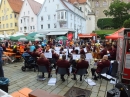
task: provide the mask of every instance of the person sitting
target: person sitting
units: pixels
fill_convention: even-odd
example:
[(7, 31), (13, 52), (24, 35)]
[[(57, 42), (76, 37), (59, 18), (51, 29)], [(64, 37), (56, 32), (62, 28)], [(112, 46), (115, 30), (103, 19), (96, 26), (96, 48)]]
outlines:
[[(69, 69), (67, 69), (71, 66), (70, 65), (69, 61), (66, 60), (66, 55), (62, 55), (62, 59), (59, 59), (56, 64), (58, 67), (56, 71), (57, 74), (57, 72), (59, 67), (62, 68), (66, 68), (66, 69), (68, 73), (69, 76)], [(64, 76), (65, 75), (61, 75), (61, 78), (63, 82), (65, 81)]]
[(56, 67), (56, 63), (59, 58), (59, 55), (54, 52), (54, 50), (50, 51), (52, 52), (52, 57), (54, 66), (53, 64), (53, 68), (55, 69)]
[[(77, 61), (77, 63), (76, 68), (74, 74), (74, 78), (71, 79), (76, 80), (76, 73), (77, 73), (79, 69), (86, 69), (86, 74), (87, 72), (87, 68), (88, 70), (89, 65), (88, 61), (85, 60), (85, 56), (82, 54), (81, 53), (80, 60)], [(80, 75), (80, 81), (82, 81), (82, 75)]]
[(116, 46), (114, 45), (112, 45), (112, 51), (111, 49), (109, 59), (112, 60), (116, 60)]
[(107, 51), (106, 46), (102, 46), (102, 49), (100, 53), (99, 53), (101, 57), (102, 59), (104, 55), (107, 55)]
[[(104, 55), (102, 59), (102, 60), (97, 62), (97, 68), (91, 68), (91, 70), (92, 76), (94, 80), (97, 80), (98, 76), (97, 78), (96, 74), (97, 73), (98, 74), (102, 72), (102, 71), (105, 67), (109, 67), (110, 65), (110, 61), (108, 60), (108, 56), (106, 55)], [(96, 73), (95, 73), (95, 72), (96, 72)]]
[[(39, 66), (45, 66), (48, 72), (48, 78), (52, 77), (51, 76), (50, 73), (51, 75), (51, 68), (49, 60), (45, 57), (43, 53), (40, 55), (40, 58), (38, 58), (37, 63)], [(44, 73), (42, 73), (42, 78), (44, 78)]]

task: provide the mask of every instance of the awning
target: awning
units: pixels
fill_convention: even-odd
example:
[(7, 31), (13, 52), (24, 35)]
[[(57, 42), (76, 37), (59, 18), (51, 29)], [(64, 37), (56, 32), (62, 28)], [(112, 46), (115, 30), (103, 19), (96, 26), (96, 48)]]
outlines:
[(64, 35), (68, 32), (51, 32), (46, 35)]
[(121, 28), (121, 29), (108, 36), (104, 37), (107, 39), (114, 39), (123, 38), (123, 36), (120, 36), (119, 33), (125, 29), (123, 28)]
[(90, 38), (94, 36), (98, 36), (96, 35), (98, 34), (92, 33), (88, 34), (78, 34), (78, 37), (81, 38)]

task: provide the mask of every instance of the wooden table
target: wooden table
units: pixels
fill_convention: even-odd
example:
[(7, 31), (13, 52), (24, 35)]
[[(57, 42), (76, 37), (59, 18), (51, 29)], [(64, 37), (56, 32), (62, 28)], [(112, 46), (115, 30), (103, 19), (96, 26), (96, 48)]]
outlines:
[(40, 89), (37, 89), (35, 90), (30, 93), (29, 92), (29, 97), (63, 97), (65, 96), (54, 95), (56, 94), (51, 94), (45, 91)]

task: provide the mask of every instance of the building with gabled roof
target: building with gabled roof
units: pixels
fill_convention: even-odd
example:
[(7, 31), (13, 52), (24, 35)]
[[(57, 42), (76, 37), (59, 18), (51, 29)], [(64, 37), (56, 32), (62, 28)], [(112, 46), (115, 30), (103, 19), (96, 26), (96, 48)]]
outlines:
[(3, 34), (5, 33), (3, 32), (5, 32), (10, 35), (11, 35), (17, 32), (18, 30), (18, 17), (21, 10), (21, 9), (23, 2), (22, 0), (3, 0), (1, 1), (0, 10), (0, 14), (1, 12), (0, 17), (0, 33)]
[(24, 0), (24, 1), (21, 11), (19, 15), (18, 24), (19, 22), (19, 32), (26, 33), (36, 32), (37, 30), (37, 15), (39, 12), (42, 6), (43, 5), (34, 0)]
[(77, 34), (80, 33), (86, 33), (86, 20), (84, 16), (84, 13), (79, 9), (69, 2), (68, 2), (65, 0), (45, 0), (40, 11), (38, 15), (38, 32), (41, 33), (48, 33), (46, 34), (49, 38), (52, 37), (54, 38), (61, 35), (65, 35), (66, 37), (69, 33), (73, 33), (73, 37), (76, 38), (77, 38)]

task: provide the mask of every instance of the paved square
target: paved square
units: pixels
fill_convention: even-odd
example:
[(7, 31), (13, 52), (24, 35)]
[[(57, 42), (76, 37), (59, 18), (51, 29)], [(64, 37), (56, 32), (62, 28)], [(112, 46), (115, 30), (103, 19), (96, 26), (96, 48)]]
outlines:
[[(113, 85), (112, 85), (108, 82), (106, 80), (102, 80), (102, 82), (100, 85), (100, 80), (96, 81), (97, 85), (95, 86), (89, 86), (84, 80), (80, 82), (78, 79), (77, 85), (75, 80), (74, 82), (71, 78), (74, 76), (70, 75), (68, 79), (68, 83), (67, 85), (67, 81), (63, 82), (60, 80), (60, 76), (58, 74), (58, 77), (57, 82), (55, 86), (51, 86), (47, 85), (49, 79), (48, 78), (44, 81), (37, 81), (37, 72), (35, 72), (32, 70), (26, 70), (24, 73), (21, 69), (22, 65), (23, 67), (23, 62), (18, 62), (16, 63), (9, 64), (7, 65), (3, 65), (4, 73), (6, 78), (9, 78), (10, 82), (9, 91), (9, 93), (11, 93), (25, 87), (27, 87), (33, 90), (36, 89), (42, 89), (49, 92), (54, 94), (63, 95), (73, 86), (78, 87), (83, 89), (87, 89), (92, 91), (92, 93), (90, 97), (106, 97), (106, 91), (112, 89), (113, 87)], [(56, 77), (55, 71), (52, 71), (52, 77)], [(91, 78), (91, 74), (89, 69), (89, 76), (87, 77)], [(44, 76), (47, 77), (47, 74)], [(77, 78), (79, 79), (79, 75)]]

